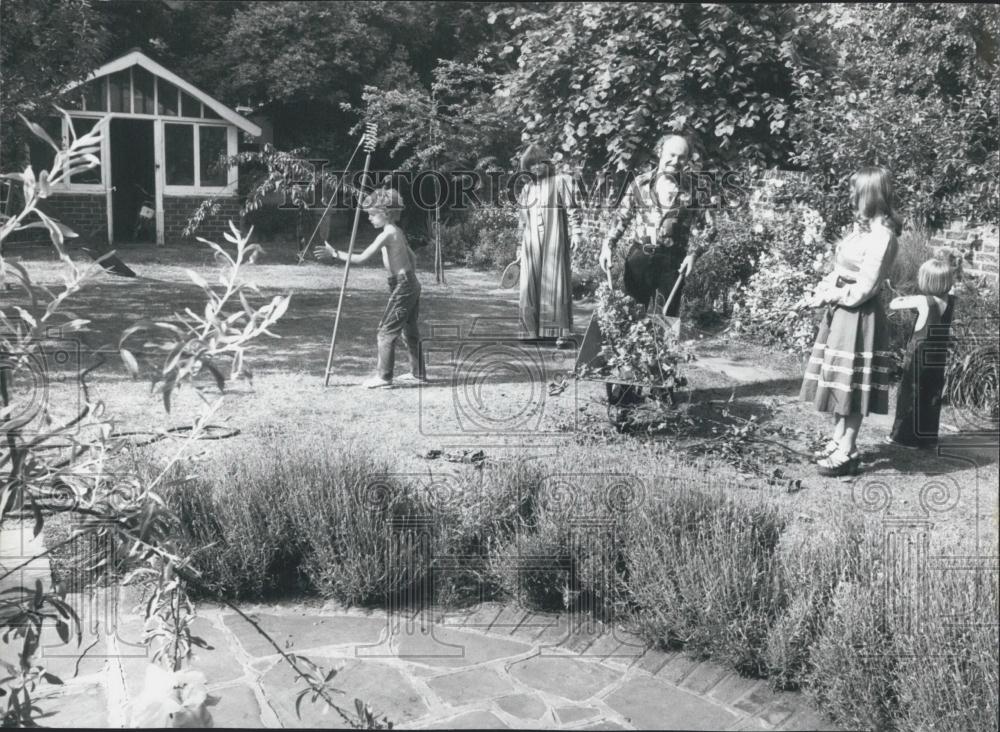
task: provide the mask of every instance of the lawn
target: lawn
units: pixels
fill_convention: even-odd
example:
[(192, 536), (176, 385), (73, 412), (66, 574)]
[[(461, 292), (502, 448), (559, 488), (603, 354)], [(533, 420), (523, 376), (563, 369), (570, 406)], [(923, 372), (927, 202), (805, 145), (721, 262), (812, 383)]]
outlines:
[[(823, 417), (797, 401), (801, 370), (796, 359), (755, 346), (689, 330), (698, 359), (685, 367), (690, 383), (674, 412), (647, 414), (648, 429), (641, 434), (619, 435), (605, 422), (603, 385), (570, 380), (562, 391), (548, 387), (573, 370), (574, 352), (516, 342), (517, 291), (498, 289), (496, 274), (450, 268), (446, 284), (435, 284), (432, 272), (422, 269), (421, 323), (430, 382), (425, 386), (366, 391), (357, 386), (374, 368), (374, 334), (387, 294), (382, 268), (353, 265), (329, 387), (324, 387), (324, 371), (343, 268), (309, 262), (298, 265), (287, 251), (267, 253), (244, 271), (265, 297), (292, 292), (291, 306), (275, 330), (278, 339), (261, 341), (247, 353), (254, 381), (233, 383), (215, 421), (241, 430), (234, 439), (204, 443), (206, 450), (268, 450), (307, 436), (325, 436), (331, 452), (352, 441), (381, 455), (401, 473), (473, 469), (427, 458), (428, 451), (443, 450), (444, 457), (482, 449), (487, 458), (514, 455), (593, 472), (612, 471), (624, 466), (651, 476), (669, 476), (681, 469), (738, 497), (767, 498), (785, 507), (802, 530), (811, 531), (833, 513), (856, 506), (873, 507), (882, 492), (892, 496), (888, 516), (931, 516), (931, 543), (985, 555), (996, 542), (998, 481), (996, 446), (977, 447), (976, 436), (948, 431), (940, 453), (901, 451), (881, 444), (892, 420), (880, 415), (867, 420), (860, 439), (865, 471), (858, 480), (821, 479), (803, 457), (828, 427)], [(83, 336), (85, 350), (99, 352), (108, 362), (90, 376), (91, 397), (103, 401), (123, 432), (186, 424), (200, 403), (193, 392), (177, 394), (169, 416), (146, 382), (131, 380), (114, 351), (119, 333), (139, 318), (162, 319), (202, 301), (199, 290), (184, 273), (188, 267), (213, 281), (212, 259), (201, 244), (160, 248), (130, 247), (121, 255), (141, 276), (133, 280), (101, 274), (75, 299), (71, 309), (92, 319), (92, 330)], [(21, 260), (37, 282), (58, 283), (58, 266), (49, 252), (27, 250)], [(71, 378), (50, 386), (53, 400), (76, 399)], [(759, 426), (756, 440), (726, 438), (752, 418)], [(574, 323), (582, 334), (594, 303), (577, 302)], [(946, 412), (945, 422), (960, 428), (969, 426), (962, 415)], [(407, 371), (405, 349), (399, 350), (396, 374)], [(163, 356), (150, 350), (147, 368)]]

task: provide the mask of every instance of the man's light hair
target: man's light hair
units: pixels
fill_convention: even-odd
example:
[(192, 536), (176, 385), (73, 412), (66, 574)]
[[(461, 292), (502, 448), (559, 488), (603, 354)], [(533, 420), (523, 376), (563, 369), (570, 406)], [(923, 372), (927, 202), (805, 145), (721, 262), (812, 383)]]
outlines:
[(668, 133), (660, 138), (656, 147), (657, 158), (661, 155), (666, 144), (673, 139), (680, 139), (685, 145), (688, 157), (691, 157), (693, 152), (693, 146), (690, 140), (685, 135), (678, 133)]

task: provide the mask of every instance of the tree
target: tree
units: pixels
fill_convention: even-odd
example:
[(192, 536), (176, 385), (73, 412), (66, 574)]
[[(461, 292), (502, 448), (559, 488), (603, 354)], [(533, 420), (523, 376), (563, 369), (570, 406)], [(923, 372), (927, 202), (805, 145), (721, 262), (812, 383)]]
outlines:
[(24, 127), (17, 122), (18, 113), (36, 118), (54, 111), (50, 105), (62, 102), (61, 90), (68, 84), (80, 80), (102, 62), (109, 36), (90, 0), (4, 0), (0, 5), (0, 25), (3, 29), (0, 51), (0, 128), (2, 135), (2, 157), (9, 165), (25, 159), (20, 145), (28, 139), (23, 135)]
[(936, 227), (959, 215), (997, 222), (1000, 169), (1000, 142), (997, 137), (1000, 88), (996, 39), (1000, 38), (1000, 13), (992, 6), (926, 4), (822, 5), (807, 14), (812, 33), (824, 41), (819, 53), (805, 62), (796, 78), (797, 113), (791, 126), (795, 163), (818, 174), (812, 201), (834, 225), (850, 221), (845, 183), (861, 165), (882, 164), (893, 170), (898, 199), (913, 224)]
[(335, 158), (349, 142), (347, 132), (355, 120), (340, 108), (342, 103), (359, 103), (363, 85), (410, 71), (409, 47), (422, 45), (421, 34), (413, 34), (412, 28), (427, 26), (430, 9), (413, 2), (389, 3), (286, 2), (246, 4), (233, 14), (229, 28), (214, 56), (216, 68), (222, 70), (216, 91), (230, 97), (247, 98), (273, 117), (279, 148), (309, 146), (315, 153), (330, 152)]
[(623, 171), (641, 162), (661, 135), (672, 130), (690, 132), (703, 144), (708, 158), (728, 166), (743, 161), (770, 162), (782, 160), (790, 151), (784, 130), (789, 116), (797, 17), (788, 6), (752, 6), (619, 3), (571, 3), (498, 13), (522, 34), (500, 53), (517, 60), (517, 68), (504, 79), (498, 94), (524, 124), (526, 138), (541, 141), (590, 169), (609, 165)]

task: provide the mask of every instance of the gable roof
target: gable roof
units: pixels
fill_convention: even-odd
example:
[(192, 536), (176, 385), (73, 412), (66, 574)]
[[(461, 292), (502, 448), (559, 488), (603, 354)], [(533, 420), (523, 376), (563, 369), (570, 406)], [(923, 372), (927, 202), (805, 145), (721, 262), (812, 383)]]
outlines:
[(255, 137), (259, 137), (263, 130), (257, 125), (152, 59), (140, 50), (134, 49), (94, 70), (85, 80), (67, 85), (62, 91), (69, 91), (94, 79), (126, 69), (137, 65), (175, 85), (210, 108), (223, 119)]

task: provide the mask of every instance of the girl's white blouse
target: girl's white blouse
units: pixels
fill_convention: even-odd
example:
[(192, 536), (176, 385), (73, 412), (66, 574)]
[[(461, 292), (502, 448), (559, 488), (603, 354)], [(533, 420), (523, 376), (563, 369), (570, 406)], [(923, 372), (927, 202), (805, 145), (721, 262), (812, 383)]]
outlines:
[(819, 284), (821, 289), (834, 288), (837, 280), (840, 277), (853, 282), (839, 289), (841, 293), (837, 304), (847, 307), (856, 307), (877, 293), (895, 257), (896, 243), (896, 235), (879, 220), (872, 221), (868, 232), (861, 231), (859, 225), (855, 224), (852, 232), (837, 245), (834, 270)]

